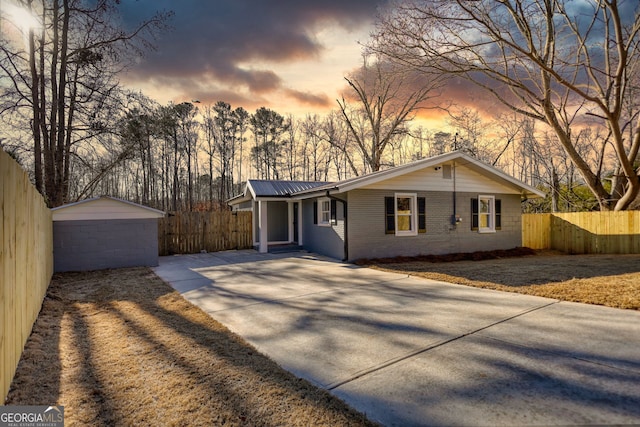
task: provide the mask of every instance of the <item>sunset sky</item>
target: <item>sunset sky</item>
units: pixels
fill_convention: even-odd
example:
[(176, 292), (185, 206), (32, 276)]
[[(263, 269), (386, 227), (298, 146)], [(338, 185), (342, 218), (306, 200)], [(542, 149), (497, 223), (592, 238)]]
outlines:
[(144, 58), (120, 80), (130, 88), (139, 90), (162, 103), (200, 100), (204, 105), (224, 100), (234, 107), (242, 106), (251, 112), (262, 106), (274, 109), (281, 114), (325, 113), (337, 107), (336, 99), (345, 85), (344, 76), (359, 66), (362, 60), (360, 42), (367, 42), (379, 6), (386, 4), (385, 0), (316, 0), (312, 2), (247, 0), (221, 1), (183, 0), (178, 2), (167, 0), (122, 1), (123, 16), (127, 25), (134, 25), (159, 10), (173, 10), (175, 14), (169, 23), (173, 28), (162, 34), (156, 44), (158, 49)]

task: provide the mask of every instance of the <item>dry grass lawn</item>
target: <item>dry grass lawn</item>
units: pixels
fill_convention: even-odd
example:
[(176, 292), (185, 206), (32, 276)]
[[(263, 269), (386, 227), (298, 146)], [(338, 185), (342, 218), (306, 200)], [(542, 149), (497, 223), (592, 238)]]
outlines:
[(66, 425), (112, 426), (116, 425), (211, 426), (348, 426), (374, 425), (334, 396), (287, 372), (202, 311), (189, 303), (148, 269), (136, 268), (56, 275), (49, 289), (41, 312), (28, 341), (6, 402), (12, 405), (64, 405)]
[[(44, 302), (42, 310), (25, 348), (6, 402), (12, 405), (64, 405), (66, 425), (112, 426), (117, 425), (263, 426), (374, 425), (331, 394), (287, 372), (198, 308), (192, 305), (146, 268), (136, 268), (55, 275)], [(500, 259), (487, 259), (497, 254), (477, 254), (470, 258), (478, 261), (435, 262), (443, 259), (392, 259), (362, 262), (373, 267), (453, 283), (627, 309), (640, 310), (640, 255), (564, 255), (548, 253), (518, 253), (499, 253)]]
[(569, 255), (547, 252), (536, 253), (532, 251), (533, 255), (512, 257), (507, 253), (502, 257), (495, 259), (484, 259), (483, 254), (478, 254), (479, 261), (471, 261), (439, 262), (443, 259), (419, 260), (412, 260), (408, 258), (397, 260), (392, 259), (363, 261), (360, 264), (384, 270), (403, 273), (435, 280), (476, 287), (541, 296), (560, 300), (601, 305), (617, 308), (640, 310), (640, 255)]

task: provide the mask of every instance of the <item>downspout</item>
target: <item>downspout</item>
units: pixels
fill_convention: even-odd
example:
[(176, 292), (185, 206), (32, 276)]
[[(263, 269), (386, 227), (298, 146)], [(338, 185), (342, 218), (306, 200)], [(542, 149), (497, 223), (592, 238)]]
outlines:
[(349, 259), (348, 254), (348, 228), (347, 211), (348, 213), (347, 205), (347, 201), (336, 197), (330, 194), (329, 190), (326, 190), (326, 197), (337, 202), (341, 202), (343, 204), (344, 226), (344, 256), (342, 261), (346, 261)]
[(458, 218), (457, 217), (456, 196), (456, 163), (454, 159), (452, 167), (453, 187), (453, 214), (451, 220), (451, 225), (455, 228), (457, 225)]

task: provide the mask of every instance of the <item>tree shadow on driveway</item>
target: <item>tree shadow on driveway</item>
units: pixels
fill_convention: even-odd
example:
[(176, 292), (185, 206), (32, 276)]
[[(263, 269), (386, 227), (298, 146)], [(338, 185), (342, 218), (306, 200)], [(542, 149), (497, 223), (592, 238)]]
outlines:
[[(65, 406), (65, 419), (70, 425), (373, 425), (367, 419), (330, 394), (292, 375), (196, 307), (190, 304), (146, 268), (136, 268), (80, 273), (65, 273), (55, 277), (48, 291), (55, 308), (47, 303), (35, 325), (32, 337), (37, 336), (55, 320), (60, 326), (59, 341), (28, 342), (7, 400), (7, 405), (58, 404)], [(39, 359), (33, 357), (34, 351), (45, 355)]]
[(640, 394), (636, 386), (640, 378), (640, 356), (637, 351), (637, 338), (640, 333), (640, 313), (557, 301), (544, 298), (471, 288), (407, 277), (344, 264), (325, 264), (325, 260), (299, 259), (291, 259), (197, 267), (192, 270), (210, 280), (203, 288), (186, 292), (185, 296), (292, 372), (331, 390), (359, 410), (384, 423), (403, 425), (467, 425), (488, 424), (581, 424), (590, 416), (595, 420), (612, 419), (623, 423), (640, 422)]

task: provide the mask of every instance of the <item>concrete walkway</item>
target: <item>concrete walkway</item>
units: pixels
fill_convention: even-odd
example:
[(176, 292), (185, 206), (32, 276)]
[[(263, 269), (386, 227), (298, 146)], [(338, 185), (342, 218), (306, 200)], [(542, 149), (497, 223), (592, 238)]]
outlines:
[(388, 426), (436, 425), (567, 425), (640, 424), (640, 313), (442, 283), (358, 267), (311, 254), (260, 254), (252, 250), (164, 257), (154, 271), (188, 299), (290, 371), (332, 392), (373, 420)]

